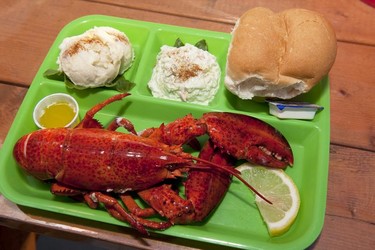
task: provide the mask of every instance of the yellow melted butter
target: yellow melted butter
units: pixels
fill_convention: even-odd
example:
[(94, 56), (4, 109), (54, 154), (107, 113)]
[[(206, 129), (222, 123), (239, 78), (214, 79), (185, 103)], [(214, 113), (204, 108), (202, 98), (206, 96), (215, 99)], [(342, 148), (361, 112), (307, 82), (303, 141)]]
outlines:
[(64, 127), (72, 121), (75, 115), (75, 112), (73, 107), (66, 102), (58, 102), (50, 105), (45, 109), (39, 120), (40, 125), (41, 125), (46, 128), (49, 128)]

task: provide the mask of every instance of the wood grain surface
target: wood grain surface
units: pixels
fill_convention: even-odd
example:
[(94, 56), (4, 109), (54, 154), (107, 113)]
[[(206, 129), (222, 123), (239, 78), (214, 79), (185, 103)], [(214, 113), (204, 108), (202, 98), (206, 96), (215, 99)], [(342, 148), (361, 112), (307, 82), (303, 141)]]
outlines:
[[(374, 103), (375, 83), (375, 9), (360, 1), (348, 0), (332, 1), (312, 0), (262, 1), (222, 0), (172, 1), (164, 0), (154, 1), (138, 0), (118, 1), (114, 0), (82, 1), (74, 1), (40, 0), (31, 2), (26, 0), (2, 0), (0, 5), (0, 147), (1, 147), (17, 111), (38, 69), (59, 31), (69, 22), (84, 15), (99, 14), (225, 32), (230, 32), (236, 20), (245, 10), (257, 6), (267, 7), (275, 11), (280, 11), (290, 8), (306, 8), (320, 12), (333, 24), (338, 41), (338, 54), (334, 65), (329, 75), (331, 87), (331, 140), (327, 205), (325, 223), (321, 235), (310, 248), (315, 249), (372, 249), (375, 245), (375, 173), (375, 107)], [(107, 238), (108, 243), (127, 244), (113, 239), (121, 235), (121, 231), (114, 230), (106, 233), (115, 235)], [(23, 227), (16, 223), (11, 227)], [(36, 216), (37, 221), (44, 219)], [(56, 232), (65, 233), (56, 228)], [(0, 224), (7, 224), (8, 219)], [(3, 228), (0, 233), (4, 234)]]

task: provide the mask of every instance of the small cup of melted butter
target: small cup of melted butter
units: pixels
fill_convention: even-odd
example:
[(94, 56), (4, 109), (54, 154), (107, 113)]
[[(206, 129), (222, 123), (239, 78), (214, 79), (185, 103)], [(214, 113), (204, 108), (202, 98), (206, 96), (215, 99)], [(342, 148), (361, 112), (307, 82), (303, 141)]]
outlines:
[(79, 107), (77, 101), (71, 96), (67, 94), (61, 93), (54, 93), (56, 94), (49, 95), (45, 97), (39, 101), (34, 109), (33, 116), (34, 121), (37, 126), (42, 129), (48, 128), (71, 127), (76, 126), (79, 122)]

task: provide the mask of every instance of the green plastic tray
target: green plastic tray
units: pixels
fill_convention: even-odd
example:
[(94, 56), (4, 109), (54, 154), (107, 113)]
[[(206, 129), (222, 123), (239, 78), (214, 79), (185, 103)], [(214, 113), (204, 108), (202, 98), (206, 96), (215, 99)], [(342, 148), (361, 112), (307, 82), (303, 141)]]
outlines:
[(132, 95), (119, 102), (114, 103), (98, 113), (97, 118), (105, 124), (116, 116), (125, 116), (135, 124), (137, 130), (159, 125), (164, 122), (170, 122), (191, 112), (197, 118), (205, 112), (216, 111), (227, 111), (247, 114), (261, 119), (271, 124), (281, 131), (290, 143), (295, 157), (295, 166), (287, 168), (286, 172), (292, 177), (299, 189), (301, 198), (301, 207), (296, 221), (287, 233), (279, 237), (270, 237), (257, 209), (250, 191), (235, 178), (220, 206), (204, 222), (197, 225), (176, 225), (164, 231), (154, 233), (243, 249), (265, 248), (270, 249), (303, 249), (312, 244), (322, 230), (324, 220), (326, 201), (329, 154), (330, 109), (328, 77), (324, 79), (307, 94), (300, 96), (300, 100), (311, 102), (323, 106), (324, 110), (318, 113), (313, 121), (291, 120), (281, 120), (268, 114), (268, 105), (265, 103), (241, 100), (233, 95), (221, 84), (218, 94), (210, 105), (206, 106), (159, 99), (153, 97), (147, 87), (157, 55), (162, 45), (173, 45), (176, 38), (181, 38), (184, 42), (193, 44), (202, 39), (206, 39), (210, 52), (216, 56), (221, 67), (223, 80), (224, 76), (227, 52), (231, 37), (230, 34), (105, 16), (95, 15), (80, 18), (68, 24), (57, 37), (35, 77), (22, 103), (0, 152), (0, 186), (2, 194), (8, 199), (20, 205), (127, 227), (128, 225), (113, 218), (104, 210), (94, 210), (81, 203), (75, 202), (68, 198), (53, 196), (49, 191), (49, 185), (39, 181), (28, 175), (19, 168), (12, 156), (13, 146), (19, 137), (37, 129), (32, 118), (33, 109), (37, 102), (46, 95), (58, 92), (68, 93), (76, 98), (80, 106), (80, 118), (93, 105), (117, 93), (116, 91), (107, 89), (75, 90), (67, 89), (64, 83), (44, 78), (43, 73), (46, 69), (57, 68), (56, 60), (59, 53), (58, 46), (65, 37), (80, 34), (95, 26), (111, 26), (125, 32), (134, 46), (136, 58), (130, 70), (126, 72), (126, 78), (137, 84), (131, 91)]

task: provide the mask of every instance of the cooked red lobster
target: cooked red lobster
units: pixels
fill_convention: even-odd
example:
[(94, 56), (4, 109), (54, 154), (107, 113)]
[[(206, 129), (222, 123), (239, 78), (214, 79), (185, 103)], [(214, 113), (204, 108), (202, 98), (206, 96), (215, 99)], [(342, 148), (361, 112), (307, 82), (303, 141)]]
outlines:
[[(239, 114), (214, 112), (205, 114), (198, 120), (189, 115), (168, 124), (155, 128), (151, 128), (138, 135), (131, 122), (124, 118), (117, 118), (105, 129), (93, 117), (101, 109), (112, 102), (120, 100), (129, 94), (125, 93), (113, 96), (90, 109), (77, 127), (72, 129), (67, 128), (47, 129), (39, 130), (26, 135), (19, 139), (14, 148), (14, 157), (21, 167), (36, 178), (43, 180), (53, 179), (57, 181), (50, 188), (55, 195), (82, 196), (89, 206), (94, 208), (101, 202), (111, 215), (120, 220), (125, 221), (142, 233), (148, 234), (146, 228), (163, 230), (176, 223), (184, 224), (203, 220), (218, 204), (228, 189), (232, 174), (265, 200), (269, 201), (242, 179), (238, 171), (231, 167), (235, 159), (242, 159), (270, 167), (284, 168), (293, 164), (293, 154), (287, 141), (275, 128), (255, 118)], [(186, 143), (194, 145), (195, 138), (208, 133), (209, 139), (198, 158), (183, 151), (182, 145)], [(186, 199), (182, 198), (165, 183), (166, 179), (181, 177), (183, 172), (188, 172), (185, 188)], [(151, 208), (141, 209), (130, 195), (130, 191), (135, 191)], [(157, 222), (143, 218), (151, 215), (156, 212), (167, 218), (167, 221)], [(113, 197), (113, 193), (119, 194), (128, 211)], [(131, 133), (123, 133), (115, 131), (121, 125)]]

